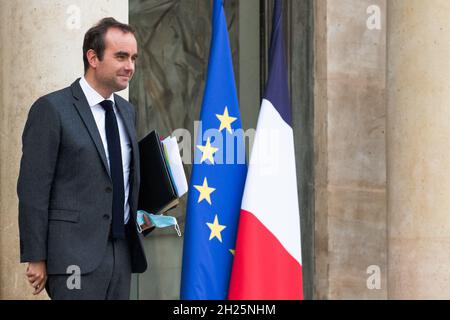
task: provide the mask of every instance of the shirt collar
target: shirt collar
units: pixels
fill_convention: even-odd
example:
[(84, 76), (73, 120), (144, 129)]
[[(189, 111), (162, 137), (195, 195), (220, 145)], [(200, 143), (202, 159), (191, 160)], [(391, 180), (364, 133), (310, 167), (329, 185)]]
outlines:
[[(83, 92), (85, 95), (87, 100), (90, 107), (97, 105), (104, 100), (105, 100), (94, 88), (91, 87), (87, 81), (84, 76), (80, 79), (79, 83), (81, 87)], [(115, 103), (114, 96), (112, 93), (111, 96), (107, 99), (105, 99), (112, 101), (114, 105)]]

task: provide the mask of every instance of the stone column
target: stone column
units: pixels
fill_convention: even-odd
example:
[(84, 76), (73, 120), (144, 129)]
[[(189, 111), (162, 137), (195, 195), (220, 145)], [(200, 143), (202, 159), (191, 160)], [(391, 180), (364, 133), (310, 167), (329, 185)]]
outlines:
[(392, 299), (450, 299), (450, 85), (450, 44), (449, 40), (450, 22), (450, 7), (448, 1), (442, 0), (423, 1), (419, 0), (389, 0), (388, 5), (388, 62), (387, 151), (388, 217), (388, 297)]
[[(122, 22), (128, 22), (128, 0), (76, 0), (54, 0), (50, 1), (32, 0), (11, 1), (0, 0), (0, 140), (0, 152), (1, 156), (0, 169), (0, 299), (27, 299), (34, 298), (31, 288), (25, 278), (25, 264), (19, 264), (19, 245), (17, 212), (18, 204), (16, 188), (21, 152), (21, 136), (30, 105), (39, 97), (47, 93), (67, 86), (83, 74), (82, 45), (84, 34), (95, 22), (106, 16), (112, 16)], [(37, 298), (46, 298), (46, 293), (41, 293)]]
[(316, 227), (315, 250), (315, 299), (386, 299), (386, 189), (385, 148), (385, 99), (386, 33), (385, 18), (386, 0), (319, 0), (315, 2), (316, 8), (315, 31), (316, 42), (315, 59), (315, 134), (315, 223)]

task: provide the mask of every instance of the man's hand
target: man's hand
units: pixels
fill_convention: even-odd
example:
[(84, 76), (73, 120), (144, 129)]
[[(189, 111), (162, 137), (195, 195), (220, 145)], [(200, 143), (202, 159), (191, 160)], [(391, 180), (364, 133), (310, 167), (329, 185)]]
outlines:
[(149, 229), (154, 229), (155, 227), (150, 220), (146, 214), (145, 213), (143, 217), (144, 219), (144, 224), (140, 226), (143, 231)]
[(29, 282), (34, 289), (33, 295), (36, 295), (40, 293), (45, 287), (45, 286), (47, 279), (46, 266), (46, 262), (44, 261), (39, 261), (35, 262), (29, 262), (26, 273)]

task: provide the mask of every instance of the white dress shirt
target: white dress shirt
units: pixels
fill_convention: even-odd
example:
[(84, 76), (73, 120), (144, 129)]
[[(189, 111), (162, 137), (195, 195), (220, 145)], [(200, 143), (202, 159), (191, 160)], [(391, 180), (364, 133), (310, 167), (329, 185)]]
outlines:
[[(131, 143), (127, 133), (122, 119), (120, 114), (117, 110), (114, 99), (113, 93), (107, 100), (113, 101), (113, 107), (116, 117), (119, 131), (121, 148), (121, 152), (123, 167), (123, 173), (125, 197), (124, 202), (124, 222), (127, 223), (129, 219), (130, 209), (128, 202), (129, 194), (129, 177), (130, 171), (131, 149)], [(105, 100), (96, 90), (91, 87), (84, 77), (82, 77), (79, 82), (84, 94), (85, 94), (93, 115), (102, 140), (107, 160), (109, 167), (109, 155), (105, 127), (105, 114), (106, 112), (99, 103)]]

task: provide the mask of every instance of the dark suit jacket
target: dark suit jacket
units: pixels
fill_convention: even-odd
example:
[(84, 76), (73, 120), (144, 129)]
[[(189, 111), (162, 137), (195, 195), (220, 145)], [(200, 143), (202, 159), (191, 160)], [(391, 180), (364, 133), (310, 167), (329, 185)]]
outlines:
[[(48, 274), (65, 274), (69, 265), (79, 266), (82, 274), (95, 270), (103, 258), (109, 235), (112, 211), (112, 182), (104, 148), (92, 112), (77, 79), (71, 86), (39, 98), (31, 107), (22, 137), (23, 151), (17, 188), (19, 203), (20, 258), (22, 262), (46, 260)], [(130, 247), (132, 259), (132, 272), (139, 273), (146, 271), (147, 263), (142, 244), (142, 239), (135, 226), (140, 181), (139, 154), (135, 128), (136, 114), (133, 106), (116, 94), (114, 98), (132, 144), (129, 203), (130, 207), (130, 221), (133, 225), (132, 239)]]

